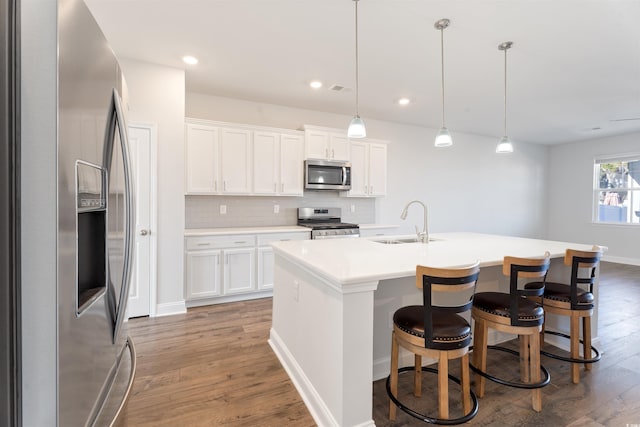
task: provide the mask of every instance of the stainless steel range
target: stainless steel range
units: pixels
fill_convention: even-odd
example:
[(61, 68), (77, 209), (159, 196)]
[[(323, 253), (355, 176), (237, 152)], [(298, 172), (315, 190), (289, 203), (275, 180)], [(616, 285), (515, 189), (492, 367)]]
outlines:
[(337, 238), (360, 237), (359, 228), (357, 224), (345, 223), (341, 222), (341, 208), (298, 208), (298, 225), (311, 228), (311, 239), (328, 239)]

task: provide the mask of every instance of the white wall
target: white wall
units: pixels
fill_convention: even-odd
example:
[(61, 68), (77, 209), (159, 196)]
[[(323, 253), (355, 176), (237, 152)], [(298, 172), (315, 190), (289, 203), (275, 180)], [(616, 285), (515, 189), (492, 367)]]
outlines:
[(640, 133), (636, 133), (555, 146), (550, 148), (550, 171), (548, 185), (548, 228), (547, 235), (548, 239), (609, 246), (604, 258), (609, 260), (640, 265), (640, 249), (638, 245), (640, 238), (640, 227), (627, 225), (608, 225), (592, 223), (593, 175), (593, 164), (596, 157), (606, 155), (640, 153)]
[[(498, 139), (453, 132), (454, 146), (441, 150), (432, 146), (437, 130), (368, 119), (364, 116), (369, 137), (391, 141), (388, 153), (388, 196), (376, 200), (376, 222), (401, 225), (400, 232), (413, 232), (414, 225), (423, 226), (422, 211), (417, 207), (411, 207), (407, 221), (401, 221), (399, 217), (403, 207), (409, 200), (420, 199), (428, 205), (430, 231), (473, 231), (542, 238), (545, 230), (545, 195), (547, 171), (547, 147), (518, 142), (512, 155), (496, 155), (495, 148)], [(306, 124), (346, 129), (351, 117), (342, 115), (284, 107), (192, 93), (187, 93), (186, 112), (188, 117), (294, 129), (299, 129)], [(499, 116), (495, 128), (500, 129)], [(455, 123), (449, 126), (455, 130)]]
[(158, 230), (151, 230), (157, 233), (157, 313), (160, 314), (184, 310), (183, 271), (184, 214), (184, 132), (185, 102), (185, 71), (132, 60), (120, 60), (129, 91), (129, 102), (128, 121), (152, 123), (157, 125), (158, 150), (157, 157), (158, 180), (157, 185)]

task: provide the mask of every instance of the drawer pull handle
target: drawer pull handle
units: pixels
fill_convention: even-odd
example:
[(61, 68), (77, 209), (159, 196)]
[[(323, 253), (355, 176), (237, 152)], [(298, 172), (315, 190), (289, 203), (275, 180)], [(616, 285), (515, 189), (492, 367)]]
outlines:
[(211, 244), (209, 243), (199, 243), (196, 245), (201, 246), (208, 246)]
[(247, 242), (245, 241), (235, 241), (234, 244), (244, 244)]
[(288, 241), (292, 240), (288, 238), (286, 239), (280, 239), (280, 241)]

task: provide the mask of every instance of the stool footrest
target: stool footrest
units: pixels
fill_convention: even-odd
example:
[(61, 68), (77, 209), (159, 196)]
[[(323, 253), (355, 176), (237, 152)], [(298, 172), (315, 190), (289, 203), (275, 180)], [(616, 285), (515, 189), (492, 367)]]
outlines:
[[(542, 388), (550, 383), (550, 375), (548, 371), (544, 366), (540, 365), (540, 369), (543, 375), (543, 378), (540, 382), (534, 383), (514, 382), (505, 380), (489, 374), (472, 365), (470, 361), (469, 367), (476, 373), (496, 383), (515, 388), (532, 389)], [(487, 347), (487, 349), (497, 350), (509, 353), (514, 355), (519, 356), (518, 352), (508, 348), (492, 345)], [(474, 347), (470, 347), (471, 350)]]
[[(575, 358), (567, 357), (552, 353), (541, 350), (540, 353), (545, 356), (558, 360), (574, 363), (593, 363), (597, 362), (601, 359), (601, 355), (597, 348), (591, 346), (591, 351), (595, 353), (594, 357), (589, 359), (585, 358)], [(571, 336), (560, 332), (545, 330), (544, 333), (547, 334), (558, 336), (568, 339), (571, 339)], [(585, 342), (581, 339), (579, 341), (582, 345)]]
[[(462, 417), (451, 419), (443, 419), (430, 417), (424, 414), (422, 414), (407, 407), (394, 396), (390, 387), (390, 376), (388, 376), (386, 382), (386, 390), (389, 397), (396, 406), (403, 411), (411, 416), (428, 424), (455, 425), (466, 423), (475, 417), (478, 411), (478, 400), (474, 392), (470, 390), (470, 395), (472, 399), (472, 408), (470, 412)], [(407, 367), (399, 368), (398, 373), (416, 370), (414, 366), (409, 366)], [(421, 370), (437, 374), (438, 370), (434, 368), (424, 367)], [(460, 379), (449, 374), (448, 378), (458, 384), (461, 384)]]

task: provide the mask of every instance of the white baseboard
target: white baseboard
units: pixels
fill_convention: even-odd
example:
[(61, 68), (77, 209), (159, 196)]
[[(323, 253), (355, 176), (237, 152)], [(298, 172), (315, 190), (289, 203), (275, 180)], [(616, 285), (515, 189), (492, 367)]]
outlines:
[(608, 262), (631, 265), (640, 266), (640, 259), (634, 258), (619, 257), (613, 256), (603, 255), (602, 260)]
[(185, 303), (187, 308), (209, 305), (241, 301), (264, 298), (273, 297), (273, 290), (265, 290), (265, 291), (246, 293), (241, 293), (239, 294), (197, 299), (189, 300)]
[(285, 344), (274, 329), (272, 327), (270, 333), (269, 344), (292, 381), (295, 387), (305, 403), (314, 420), (318, 426), (337, 426), (339, 425), (330, 412), (328, 408), (290, 352)]
[[(304, 402), (316, 424), (321, 427), (338, 427), (339, 423), (335, 419), (327, 406), (307, 377), (276, 331), (272, 328), (270, 331), (270, 337), (268, 341), (270, 345)], [(375, 427), (375, 421), (371, 420), (352, 426), (355, 427)]]
[(156, 317), (172, 315), (179, 314), (183, 314), (187, 312), (185, 301), (181, 299), (181, 301), (166, 303), (157, 304), (155, 314)]

